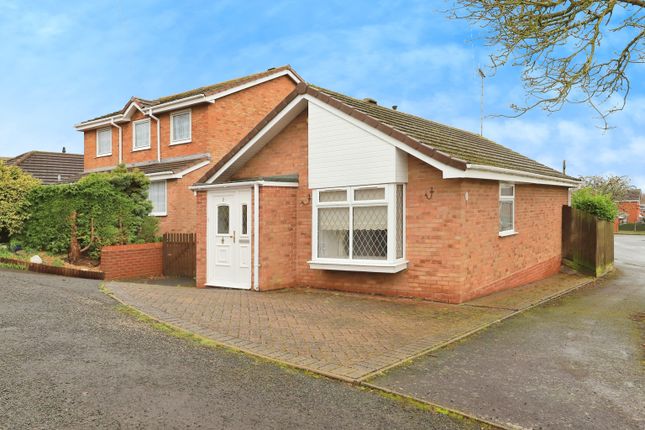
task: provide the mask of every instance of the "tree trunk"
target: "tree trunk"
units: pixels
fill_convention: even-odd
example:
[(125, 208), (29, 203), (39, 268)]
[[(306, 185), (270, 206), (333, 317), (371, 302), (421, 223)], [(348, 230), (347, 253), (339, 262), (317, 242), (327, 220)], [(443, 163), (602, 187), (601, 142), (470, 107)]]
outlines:
[(79, 260), (81, 255), (81, 251), (77, 235), (77, 213), (74, 209), (70, 215), (69, 219), (70, 223), (71, 230), (70, 239), (70, 246), (68, 254), (68, 261), (74, 265)]

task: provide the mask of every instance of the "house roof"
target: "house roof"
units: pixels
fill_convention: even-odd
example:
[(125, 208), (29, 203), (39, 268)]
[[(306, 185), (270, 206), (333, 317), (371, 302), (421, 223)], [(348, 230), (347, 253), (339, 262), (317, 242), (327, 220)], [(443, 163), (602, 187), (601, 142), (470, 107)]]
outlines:
[(380, 106), (368, 100), (352, 98), (343, 94), (319, 87), (312, 88), (340, 103), (368, 116), (373, 119), (398, 131), (420, 143), (441, 152), (454, 160), (470, 163), (522, 171), (560, 178), (575, 179), (529, 158), (480, 135), (442, 124), (410, 114)]
[(625, 194), (621, 200), (619, 201), (640, 201), (642, 196), (641, 189), (637, 188), (633, 188), (628, 190), (627, 190)]
[(199, 183), (205, 183), (222, 168), (273, 119), (298, 96), (303, 95), (311, 96), (386, 134), (412, 148), (444, 164), (465, 171), (471, 165), (481, 165), (545, 176), (560, 180), (577, 181), (577, 178), (566, 175), (479, 135), (399, 111), (379, 106), (372, 101), (358, 99), (333, 91), (312, 85), (300, 83), (295, 90), (291, 93), (277, 106), (240, 142), (202, 177)]
[(64, 183), (75, 180), (83, 171), (83, 154), (77, 154), (37, 151), (30, 151), (5, 161), (7, 165), (13, 165), (19, 167), (25, 172), (38, 179), (45, 185)]
[[(138, 169), (147, 175), (161, 175), (166, 176), (183, 175), (204, 166), (210, 159), (210, 154), (196, 154), (188, 156), (180, 157), (159, 161), (150, 161), (126, 164), (128, 170)], [(85, 171), (79, 176), (83, 176), (94, 173), (113, 171), (115, 166), (95, 169)], [(203, 164), (202, 166), (198, 165)]]
[(124, 113), (133, 101), (141, 107), (151, 107), (197, 95), (202, 95), (207, 96), (222, 92), (247, 83), (270, 76), (282, 71), (288, 71), (302, 81), (301, 77), (292, 69), (290, 65), (285, 65), (278, 67), (268, 69), (265, 71), (233, 79), (207, 86), (205, 86), (167, 96), (160, 97), (152, 100), (148, 100), (137, 97), (131, 97), (124, 107), (118, 111), (113, 112), (83, 121), (79, 124), (84, 124), (93, 121), (110, 117)]

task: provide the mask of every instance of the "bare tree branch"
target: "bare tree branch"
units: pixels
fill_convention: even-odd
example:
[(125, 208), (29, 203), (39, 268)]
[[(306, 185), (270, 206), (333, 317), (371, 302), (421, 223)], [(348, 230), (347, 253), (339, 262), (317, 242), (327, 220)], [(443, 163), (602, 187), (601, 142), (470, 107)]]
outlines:
[[(539, 107), (548, 112), (555, 112), (561, 109), (565, 103), (585, 103), (598, 113), (604, 128), (608, 128), (607, 117), (613, 113), (623, 109), (630, 91), (629, 68), (633, 64), (645, 62), (645, 0), (454, 0), (456, 5), (450, 12), (450, 17), (467, 20), (487, 30), (487, 43), (498, 49), (491, 57), (492, 68), (497, 68), (507, 64), (522, 67), (522, 79), (527, 98), (524, 103), (511, 105), (514, 114), (505, 116), (519, 116), (534, 108)], [(607, 35), (619, 33), (624, 36), (624, 46), (618, 51), (609, 53), (600, 49)]]

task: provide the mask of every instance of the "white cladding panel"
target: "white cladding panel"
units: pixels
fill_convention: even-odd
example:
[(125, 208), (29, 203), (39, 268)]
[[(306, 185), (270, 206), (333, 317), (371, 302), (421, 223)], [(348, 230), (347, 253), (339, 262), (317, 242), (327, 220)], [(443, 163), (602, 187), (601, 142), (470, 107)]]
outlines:
[(331, 111), (309, 102), (308, 117), (308, 143), (309, 187), (313, 189), (344, 186), (399, 182), (407, 182), (407, 155), (390, 144), (346, 119), (342, 114)]

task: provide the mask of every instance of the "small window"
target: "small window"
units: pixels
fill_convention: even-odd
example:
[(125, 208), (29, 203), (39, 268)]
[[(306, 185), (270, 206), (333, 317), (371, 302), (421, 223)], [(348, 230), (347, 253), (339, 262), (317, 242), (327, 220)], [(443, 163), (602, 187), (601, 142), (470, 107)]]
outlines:
[(96, 140), (97, 150), (96, 155), (100, 157), (101, 156), (107, 156), (111, 155), (112, 149), (112, 131), (110, 127), (97, 130)]
[(142, 120), (133, 123), (133, 150), (150, 149), (150, 120)]
[(246, 204), (242, 204), (242, 231), (241, 235), (247, 235), (248, 233), (248, 205)]
[(156, 181), (150, 183), (149, 192), (149, 199), (153, 205), (150, 215), (155, 216), (163, 216), (167, 215), (167, 185), (166, 181)]
[(171, 144), (187, 143), (191, 141), (191, 112), (189, 111), (180, 112), (171, 114)]
[(230, 222), (230, 210), (228, 205), (219, 205), (217, 212), (217, 234), (223, 235), (227, 235), (230, 231), (229, 226)]
[(331, 190), (327, 191), (319, 191), (319, 202), (343, 202), (347, 201), (347, 190)]
[(500, 235), (511, 234), (515, 232), (514, 223), (514, 214), (515, 186), (512, 184), (504, 184), (500, 184), (499, 201), (499, 231)]
[(371, 187), (369, 188), (359, 188), (354, 191), (354, 198), (356, 201), (360, 201), (385, 200), (385, 187)]

